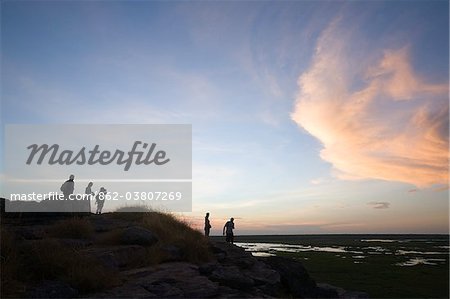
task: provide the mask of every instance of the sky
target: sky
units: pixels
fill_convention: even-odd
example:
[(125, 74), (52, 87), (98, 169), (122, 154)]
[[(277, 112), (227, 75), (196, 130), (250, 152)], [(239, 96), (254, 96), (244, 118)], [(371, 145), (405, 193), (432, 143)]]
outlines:
[(234, 216), (237, 234), (390, 233), (449, 233), (448, 175), (449, 75), (449, 3), (445, 1), (237, 1), (230, 2), (188, 1), (1, 1), (1, 125), (12, 124), (192, 124), (192, 212), (180, 213), (181, 217), (201, 230), (205, 212), (211, 213), (212, 234), (219, 234), (226, 220)]

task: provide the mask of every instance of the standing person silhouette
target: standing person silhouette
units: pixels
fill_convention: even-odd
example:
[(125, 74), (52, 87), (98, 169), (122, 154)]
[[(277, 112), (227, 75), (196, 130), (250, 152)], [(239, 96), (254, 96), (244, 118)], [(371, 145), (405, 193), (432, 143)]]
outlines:
[(225, 223), (223, 230), (223, 234), (224, 236), (226, 232), (226, 242), (233, 244), (234, 240), (234, 238), (233, 229), (235, 228), (234, 225), (234, 218), (230, 218), (230, 220)]
[(92, 196), (96, 195), (92, 191), (93, 182), (89, 182), (85, 190), (85, 194), (84, 199), (87, 200), (88, 200), (89, 210), (88, 212), (90, 213), (91, 211), (91, 202)]
[(85, 191), (85, 193), (86, 197), (90, 198), (91, 196), (95, 195), (93, 191), (92, 193), (92, 190), (93, 182), (89, 182), (89, 183), (86, 188)]
[(100, 215), (102, 211), (103, 206), (105, 201), (106, 193), (107, 195), (107, 190), (103, 187), (101, 187), (100, 190), (96, 196), (96, 200), (97, 208), (96, 214)]
[(72, 174), (67, 181), (64, 182), (60, 188), (60, 189), (63, 193), (65, 201), (66, 199), (67, 201), (72, 193), (73, 195), (74, 187), (74, 175)]
[(209, 212), (207, 212), (205, 217), (205, 221), (204, 226), (205, 236), (209, 236), (211, 227), (212, 227), (209, 220), (209, 214), (210, 216)]

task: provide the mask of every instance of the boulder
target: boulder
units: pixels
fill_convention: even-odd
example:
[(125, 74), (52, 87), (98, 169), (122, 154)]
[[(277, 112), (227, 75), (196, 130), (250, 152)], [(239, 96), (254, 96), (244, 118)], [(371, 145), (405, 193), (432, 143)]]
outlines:
[(89, 219), (93, 226), (95, 232), (106, 232), (118, 229), (121, 229), (129, 227), (133, 225), (133, 223), (132, 222), (119, 219), (109, 218), (103, 215), (92, 215)]
[(85, 239), (76, 239), (68, 238), (64, 238), (62, 239), (58, 239), (59, 242), (64, 246), (76, 249), (79, 249), (87, 247), (93, 245), (93, 243), (91, 240)]
[(183, 257), (183, 252), (178, 246), (172, 245), (164, 245), (166, 246), (162, 246), (160, 249), (164, 257), (164, 262), (169, 262), (182, 261)]
[(123, 245), (121, 246), (98, 247), (88, 248), (81, 252), (102, 263), (104, 266), (115, 269), (124, 268), (128, 268), (134, 266), (139, 265), (145, 257), (146, 253), (146, 249), (142, 246), (136, 245)]
[(80, 296), (77, 290), (73, 288), (68, 284), (62, 281), (56, 280), (46, 280), (39, 282), (39, 284), (29, 291), (27, 297), (36, 298), (74, 298)]
[[(157, 295), (163, 297), (176, 293), (178, 288), (182, 295), (176, 297), (201, 298), (207, 298), (212, 297), (218, 294), (218, 285), (207, 278), (201, 275), (197, 266), (188, 263), (180, 262), (176, 262), (172, 263), (166, 263), (156, 267), (156, 271), (147, 277), (140, 279), (145, 282), (144, 286), (149, 292)], [(161, 294), (161, 289), (164, 289), (165, 284), (169, 284), (172, 289), (167, 289), (167, 294)]]
[(212, 242), (211, 246), (214, 254), (219, 262), (223, 264), (234, 265), (238, 266), (239, 268), (244, 269), (250, 268), (256, 263), (256, 259), (251, 253), (246, 251), (242, 248), (235, 245), (224, 242)]
[(142, 287), (153, 296), (159, 298), (184, 298), (184, 294), (182, 290), (170, 283), (168, 282), (158, 281), (151, 283), (147, 284), (143, 284)]
[(354, 291), (347, 291), (342, 288), (333, 286), (329, 284), (323, 283), (318, 283), (317, 285), (323, 293), (326, 292), (330, 293), (337, 294), (336, 298), (345, 299), (368, 299), (369, 295), (368, 294), (364, 292)]
[(258, 284), (275, 284), (280, 283), (280, 274), (261, 261), (257, 261), (250, 269), (243, 269), (245, 270), (241, 271), (251, 278)]
[(121, 244), (134, 245), (150, 246), (154, 244), (158, 241), (158, 239), (155, 234), (154, 234), (150, 231), (141, 227), (135, 226), (134, 227), (130, 227), (125, 229), (122, 233), (120, 240)]
[[(288, 291), (293, 297), (304, 298), (317, 298), (319, 294), (319, 290), (314, 280), (311, 278), (306, 270), (300, 262), (292, 259), (276, 256), (272, 256), (259, 259), (269, 265), (272, 269), (278, 272), (280, 276), (281, 283)], [(334, 297), (338, 297), (336, 293)]]
[(200, 274), (208, 276), (216, 269), (219, 267), (219, 264), (215, 262), (208, 262), (210, 263), (205, 263), (199, 266), (199, 270)]
[(161, 298), (149, 292), (141, 286), (137, 284), (129, 283), (125, 283), (124, 285), (102, 292), (95, 293), (83, 298), (89, 299), (104, 298), (109, 298), (107, 299), (114, 298)]
[(153, 267), (148, 267), (121, 272), (127, 282), (122, 286), (100, 293), (93, 294), (89, 297), (107, 298), (129, 297), (138, 298), (205, 298), (216, 297), (219, 293), (219, 288), (218, 284), (211, 281), (206, 277), (201, 275), (197, 266), (187, 263), (177, 262), (163, 264)]
[(241, 272), (237, 266), (218, 266), (208, 277), (213, 281), (219, 282), (222, 285), (227, 286), (241, 290), (245, 290), (251, 288), (255, 284), (254, 280), (245, 275)]

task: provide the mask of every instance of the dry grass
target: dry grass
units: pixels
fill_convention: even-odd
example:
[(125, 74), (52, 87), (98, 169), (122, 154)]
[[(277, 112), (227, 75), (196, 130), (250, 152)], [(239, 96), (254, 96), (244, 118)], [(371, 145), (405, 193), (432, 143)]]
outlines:
[(63, 246), (56, 239), (46, 239), (34, 241), (27, 243), (17, 243), (12, 234), (2, 230), (1, 235), (1, 298), (20, 298), (26, 296), (25, 289), (25, 285), (31, 285), (40, 281), (50, 279), (55, 279), (64, 281), (76, 289), (81, 293), (86, 293), (103, 290), (120, 284), (119, 273), (106, 268), (101, 265), (95, 260), (81, 254), (75, 250)]
[(75, 218), (66, 219), (58, 222), (51, 226), (48, 230), (48, 234), (53, 237), (62, 238), (73, 238), (78, 239), (87, 238), (91, 237), (94, 231), (92, 224), (87, 219), (74, 217)]
[(121, 243), (121, 239), (124, 229), (116, 229), (112, 230), (102, 234), (96, 241), (96, 244), (101, 245), (120, 245)]
[(0, 291), (1, 289), (0, 298), (14, 297), (18, 298), (23, 296), (24, 286), (19, 280), (21, 261), (18, 250), (19, 248), (17, 243), (13, 235), (4, 229), (2, 229), (0, 238), (1, 244), (0, 258), (1, 262), (1, 266), (0, 281), (1, 284)]
[[(158, 243), (150, 248), (148, 263), (153, 264), (159, 263), (167, 259), (167, 254), (161, 248), (167, 245), (173, 245), (179, 248), (181, 253), (181, 259), (188, 262), (199, 263), (208, 261), (213, 257), (210, 251), (208, 241), (201, 232), (194, 229), (185, 221), (178, 218), (173, 214), (147, 210), (144, 212), (124, 212), (127, 211), (133, 211), (134, 207), (125, 207), (119, 209), (115, 212), (110, 214), (110, 217), (134, 222), (138, 225), (143, 227), (153, 232), (159, 239)], [(120, 243), (121, 230), (116, 230), (105, 235), (100, 242), (111, 245)]]
[(36, 241), (31, 245), (30, 252), (28, 256), (27, 270), (31, 275), (30, 280), (60, 279), (66, 282), (83, 293), (91, 292), (106, 289), (119, 284), (119, 278), (118, 273), (101, 265), (94, 259), (84, 256), (75, 250), (62, 246), (57, 240), (45, 239), (44, 240)]
[(149, 208), (140, 206), (124, 206), (117, 209), (112, 213), (107, 215), (110, 217), (115, 219), (119, 219), (127, 221), (138, 221), (136, 222), (142, 221), (146, 213), (153, 212)]
[[(25, 286), (32, 285), (40, 281), (56, 279), (66, 282), (82, 294), (104, 290), (120, 284), (120, 274), (116, 271), (105, 267), (92, 257), (88, 257), (81, 252), (63, 245), (57, 238), (93, 238), (94, 230), (89, 219), (73, 217), (56, 223), (50, 226), (47, 231), (49, 238), (41, 240), (22, 242), (17, 241), (14, 235), (2, 228), (1, 235), (1, 298), (25, 296)], [(129, 267), (138, 267), (158, 264), (173, 259), (172, 252), (167, 247), (174, 246), (179, 249), (179, 259), (189, 262), (198, 263), (208, 261), (212, 258), (207, 239), (198, 231), (193, 229), (184, 221), (171, 214), (153, 211), (137, 212), (126, 212), (122, 209), (120, 213), (112, 213), (105, 216), (132, 222), (136, 225), (150, 230), (160, 239), (156, 244), (145, 248), (146, 252), (143, 256), (139, 256)], [(104, 234), (98, 238), (96, 244), (103, 245), (120, 245), (123, 229), (115, 229)]]
[(158, 212), (151, 212), (146, 214), (142, 221), (142, 225), (157, 235), (161, 243), (165, 245), (174, 245), (181, 249), (182, 257), (183, 260), (195, 263), (205, 262), (210, 260), (212, 255), (209, 249), (209, 245), (208, 240), (204, 237), (202, 233), (192, 228), (184, 221), (171, 214)]

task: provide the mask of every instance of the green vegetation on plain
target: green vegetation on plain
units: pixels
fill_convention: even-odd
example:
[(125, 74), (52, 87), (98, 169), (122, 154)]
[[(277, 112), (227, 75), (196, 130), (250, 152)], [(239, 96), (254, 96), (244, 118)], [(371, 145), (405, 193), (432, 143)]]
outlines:
[[(443, 235), (307, 235), (303, 236), (293, 235), (289, 236), (238, 236), (235, 242), (288, 244), (316, 247), (343, 247), (347, 252), (332, 252), (308, 250), (297, 252), (269, 251), (271, 253), (296, 259), (302, 262), (310, 274), (317, 282), (326, 283), (349, 290), (362, 291), (367, 292), (371, 298), (449, 298), (449, 258), (448, 254), (449, 236)], [(430, 265), (422, 264), (411, 266), (403, 266), (397, 265), (415, 257), (419, 257), (444, 260)], [(442, 252), (442, 254), (420, 254), (416, 252)], [(376, 252), (373, 247), (381, 247), (386, 251)], [(372, 241), (384, 239), (394, 240), (391, 242)], [(403, 249), (404, 254), (394, 254)], [(361, 240), (373, 240), (369, 242)]]

